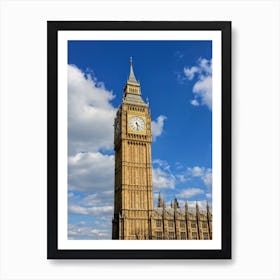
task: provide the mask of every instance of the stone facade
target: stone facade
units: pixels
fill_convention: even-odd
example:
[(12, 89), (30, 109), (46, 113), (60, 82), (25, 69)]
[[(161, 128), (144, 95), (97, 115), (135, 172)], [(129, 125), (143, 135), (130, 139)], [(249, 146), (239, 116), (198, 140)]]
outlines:
[(140, 83), (136, 80), (133, 69), (131, 58), (130, 67), (130, 74), (124, 90), (123, 101), (117, 112), (114, 124), (115, 174), (114, 205), (114, 214), (112, 228), (112, 238), (129, 240), (144, 239), (212, 239), (212, 215), (207, 203), (206, 211), (200, 211), (197, 204), (195, 209), (189, 209), (186, 202), (184, 209), (180, 209), (176, 198), (170, 208), (166, 208), (165, 204), (159, 194), (157, 209), (153, 206), (152, 169), (151, 144), (152, 141), (151, 120), (149, 106), (148, 102), (144, 102), (141, 95)]
[(180, 208), (176, 198), (171, 204), (170, 208), (166, 208), (165, 204), (159, 194), (158, 207), (154, 209), (154, 212), (152, 216), (152, 235), (149, 239), (175, 239), (179, 240), (190, 239), (196, 240), (197, 239), (212, 239), (212, 214), (209, 205), (207, 204), (206, 210), (200, 210), (197, 203), (195, 209), (188, 209), (188, 203), (186, 202), (184, 208)]

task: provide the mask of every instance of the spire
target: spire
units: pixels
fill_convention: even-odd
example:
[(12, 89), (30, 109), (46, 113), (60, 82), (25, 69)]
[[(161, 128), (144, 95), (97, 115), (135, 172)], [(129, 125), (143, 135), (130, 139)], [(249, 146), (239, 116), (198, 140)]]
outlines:
[(163, 207), (163, 201), (160, 193), (159, 192), (158, 201), (158, 205), (159, 209), (161, 207)]
[(198, 202), (196, 200), (196, 215), (198, 216), (200, 214)]
[(163, 219), (165, 216), (166, 205), (164, 201), (163, 202), (162, 208), (163, 208), (162, 213)]
[(124, 88), (123, 103), (143, 106), (148, 107), (148, 106), (143, 100), (141, 96), (141, 93), (140, 84), (136, 79), (135, 75), (134, 74), (132, 62), (132, 57), (130, 57), (130, 71), (128, 79)]
[(185, 211), (187, 214), (188, 210), (188, 202), (186, 200), (185, 205)]
[[(179, 205), (176, 197), (174, 200), (174, 216), (176, 219), (177, 215), (177, 210), (179, 207)], [(176, 228), (176, 222), (175, 224), (175, 230)]]
[(180, 208), (179, 205), (179, 203), (176, 197), (175, 196), (174, 205), (175, 206), (177, 207), (175, 208)]
[(132, 57), (130, 57), (130, 72), (129, 77), (127, 82), (139, 84), (136, 79), (135, 74), (134, 76), (133, 65)]
[(206, 210), (207, 208), (207, 215), (209, 216), (211, 213), (209, 204), (207, 199)]

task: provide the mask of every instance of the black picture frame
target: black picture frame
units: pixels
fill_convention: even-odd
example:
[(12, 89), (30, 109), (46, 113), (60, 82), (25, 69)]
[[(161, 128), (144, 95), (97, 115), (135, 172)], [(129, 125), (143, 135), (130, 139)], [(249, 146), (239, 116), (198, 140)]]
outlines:
[[(203, 21), (169, 22), (165, 21), (161, 22), (153, 22), (145, 21), (141, 22), (125, 21), (119, 22), (107, 21), (48, 21), (47, 26), (47, 88), (48, 95), (47, 100), (48, 125), (47, 123), (48, 158), (47, 169), (48, 167), (47, 216), (47, 258), (50, 259), (231, 259), (231, 21)], [(221, 250), (154, 250), (112, 250), (74, 250), (70, 249), (64, 250), (58, 249), (58, 136), (58, 32), (68, 30), (82, 31), (87, 30), (165, 30), (171, 31), (180, 30), (192, 30), (196, 31), (205, 30), (217, 30), (221, 31), (222, 37), (221, 55), (222, 59), (221, 72), (222, 88), (222, 142), (221, 152), (222, 176), (221, 181), (222, 185), (221, 210)]]

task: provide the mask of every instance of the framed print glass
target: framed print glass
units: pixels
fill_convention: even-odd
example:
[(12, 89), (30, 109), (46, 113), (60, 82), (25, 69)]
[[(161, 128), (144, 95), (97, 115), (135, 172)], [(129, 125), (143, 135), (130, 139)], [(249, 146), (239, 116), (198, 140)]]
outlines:
[(48, 24), (48, 258), (142, 259), (146, 258), (185, 259), (211, 258), (222, 259), (231, 258), (231, 22), (52, 22)]

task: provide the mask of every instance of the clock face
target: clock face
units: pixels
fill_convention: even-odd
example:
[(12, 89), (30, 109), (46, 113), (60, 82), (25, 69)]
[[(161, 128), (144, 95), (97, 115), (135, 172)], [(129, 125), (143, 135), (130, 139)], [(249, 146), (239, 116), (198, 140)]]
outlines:
[(138, 116), (134, 116), (130, 118), (128, 122), (131, 129), (135, 131), (140, 132), (144, 130), (145, 128), (145, 121), (142, 117)]

